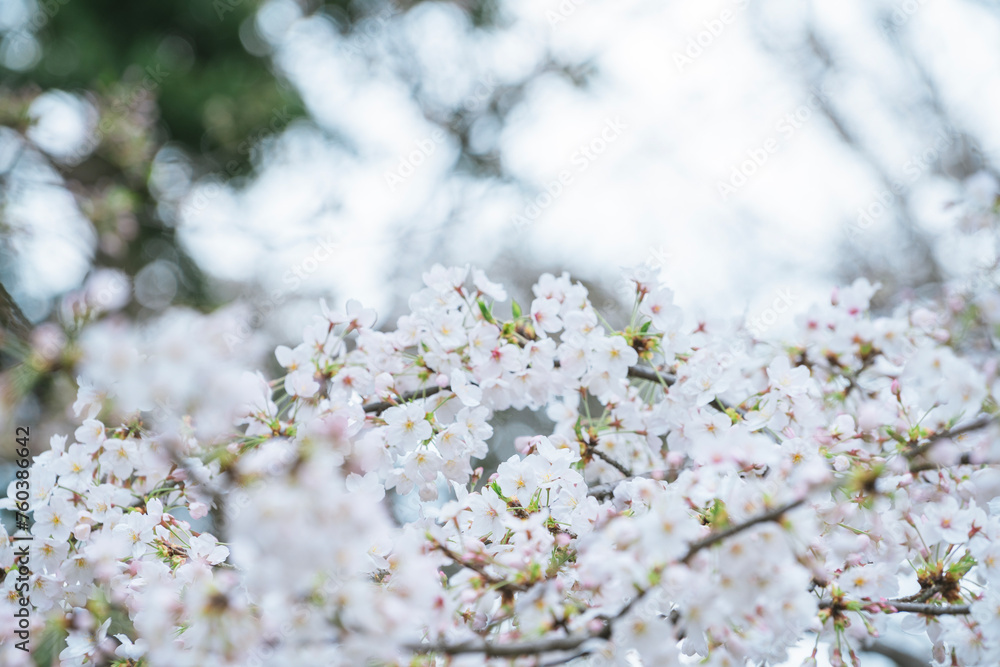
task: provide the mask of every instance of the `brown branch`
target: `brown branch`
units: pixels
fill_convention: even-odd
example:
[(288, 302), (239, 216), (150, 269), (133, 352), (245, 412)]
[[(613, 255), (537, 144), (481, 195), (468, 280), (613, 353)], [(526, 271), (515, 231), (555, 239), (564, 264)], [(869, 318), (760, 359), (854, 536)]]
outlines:
[(929, 663), (927, 660), (923, 659), (883, 642), (875, 640), (863, 641), (860, 649), (864, 652), (881, 655), (891, 660), (896, 663), (897, 667), (926, 667)]
[(596, 634), (583, 636), (568, 636), (527, 641), (508, 644), (495, 644), (485, 641), (470, 641), (452, 644), (444, 643), (431, 643), (410, 645), (406, 647), (410, 652), (423, 654), (432, 653), (441, 653), (449, 655), (474, 654), (481, 654), (488, 657), (514, 657), (528, 655), (535, 655), (559, 651), (571, 651), (577, 649), (587, 641), (600, 637)]
[[(463, 642), (454, 644), (444, 643), (409, 644), (405, 648), (415, 653), (438, 653), (453, 655), (476, 653), (491, 657), (512, 657), (528, 655), (536, 655), (558, 651), (569, 651), (577, 649), (590, 640), (610, 638), (613, 624), (624, 617), (652, 588), (640, 589), (632, 599), (612, 617), (606, 619), (604, 627), (598, 631), (583, 635), (558, 637), (505, 644), (495, 644), (484, 640)], [(725, 539), (764, 522), (780, 520), (785, 513), (800, 506), (807, 500), (803, 497), (753, 517), (724, 530), (692, 543), (683, 557), (678, 562), (685, 564), (699, 552)]]
[[(920, 462), (914, 461), (909, 464), (909, 471), (915, 474), (921, 472), (932, 470), (937, 470), (943, 467), (948, 467), (940, 464), (927, 461)], [(960, 456), (958, 461), (948, 465), (975, 465), (984, 466), (997, 465), (996, 462), (985, 461), (973, 463), (969, 453), (965, 453)]]
[[(417, 399), (431, 396), (443, 391), (451, 391), (450, 386), (441, 387), (433, 386), (404, 393), (399, 398), (392, 401), (382, 401), (365, 405), (363, 409), (366, 413), (379, 414), (389, 408), (404, 403)], [(636, 367), (628, 368), (628, 376), (658, 382), (660, 381), (653, 371)], [(670, 376), (664, 375), (664, 380), (668, 386), (674, 383), (675, 379)]]
[(939, 586), (930, 586), (930, 587), (920, 591), (912, 595), (896, 598), (888, 602), (893, 604), (900, 603), (922, 603), (929, 599), (939, 592)]
[(808, 496), (803, 496), (798, 499), (757, 515), (745, 521), (710, 535), (692, 544), (686, 554), (680, 561), (686, 564), (700, 551), (761, 523), (776, 521), (780, 521), (784, 514), (804, 504)]
[(915, 613), (927, 615), (965, 615), (969, 613), (970, 609), (969, 605), (938, 605), (923, 603), (913, 603), (899, 602), (890, 604), (897, 612), (887, 611), (884, 613), (893, 613), (900, 612)]
[[(942, 615), (966, 615), (970, 613), (970, 605), (939, 605), (928, 603), (907, 602), (890, 600), (883, 602), (876, 601), (868, 602), (860, 601), (866, 611), (880, 611), (887, 614), (898, 613), (914, 613), (933, 616)], [(829, 608), (833, 606), (833, 602), (827, 598), (819, 602), (819, 608)], [(841, 610), (845, 609), (843, 602), (837, 606)]]
[(612, 495), (614, 491), (621, 483), (636, 479), (651, 479), (659, 481), (674, 482), (677, 478), (678, 474), (678, 470), (674, 469), (668, 470), (660, 470), (650, 471), (643, 473), (634, 474), (624, 479), (609, 483), (599, 485), (592, 487), (588, 490), (588, 495), (592, 496), (600, 500), (608, 497)]
[(591, 655), (593, 651), (587, 650), (582, 650), (567, 656), (542, 663), (537, 667), (555, 667), (566, 664), (572, 661)]
[[(663, 384), (667, 387), (674, 385), (678, 379), (672, 375), (663, 373), (658, 374), (656, 370), (636, 366), (628, 368), (628, 376), (633, 378), (640, 379)], [(712, 403), (708, 403), (708, 407), (712, 408), (723, 414), (728, 414), (727, 410), (734, 410), (740, 417), (745, 419), (746, 414), (744, 410), (732, 405), (716, 396), (715, 401), (721, 407), (715, 407)], [(762, 432), (768, 436), (771, 440), (777, 444), (781, 444), (781, 440), (779, 436), (769, 429), (763, 429)]]
[(499, 589), (517, 592), (528, 590), (529, 586), (513, 582), (508, 582), (502, 577), (495, 576), (489, 573), (486, 569), (486, 564), (464, 559), (438, 540), (432, 539), (435, 548), (437, 549), (454, 562), (459, 565), (475, 572), (480, 575), (487, 584), (495, 586)]
[(658, 383), (662, 383), (669, 387), (676, 383), (676, 378), (670, 374), (662, 373), (658, 375), (654, 369), (636, 366), (628, 368), (627, 377), (645, 380)]
[(363, 406), (364, 412), (377, 415), (391, 407), (418, 399), (432, 396), (444, 390), (451, 390), (448, 386), (442, 387), (432, 386), (429, 387), (405, 393), (399, 396), (399, 399), (391, 402), (387, 401), (382, 401)]
[(625, 466), (617, 461), (613, 458), (597, 449), (595, 446), (591, 446), (589, 450), (593, 455), (607, 463), (623, 474), (625, 478), (629, 478), (633, 477), (633, 473)]
[(14, 300), (1, 283), (0, 286), (0, 332), (5, 331), (9, 332), (18, 339), (23, 342), (27, 341), (33, 327)]
[(948, 438), (954, 438), (962, 435), (985, 427), (995, 422), (995, 417), (984, 415), (960, 427), (940, 431), (929, 436), (921, 443), (905, 451), (903, 454), (906, 458), (911, 460), (926, 453), (937, 441)]

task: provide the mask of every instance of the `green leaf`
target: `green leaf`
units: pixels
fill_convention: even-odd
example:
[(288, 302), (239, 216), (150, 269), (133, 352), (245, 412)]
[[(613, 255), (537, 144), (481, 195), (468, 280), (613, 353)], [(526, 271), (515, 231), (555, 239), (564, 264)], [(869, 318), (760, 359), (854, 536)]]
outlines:
[(477, 302), (481, 313), (486, 321), (490, 323), (494, 323), (495, 321), (492, 314), (482, 299), (479, 299)]
[(516, 319), (522, 317), (522, 310), (520, 306), (516, 300), (512, 300), (511, 304), (513, 317)]

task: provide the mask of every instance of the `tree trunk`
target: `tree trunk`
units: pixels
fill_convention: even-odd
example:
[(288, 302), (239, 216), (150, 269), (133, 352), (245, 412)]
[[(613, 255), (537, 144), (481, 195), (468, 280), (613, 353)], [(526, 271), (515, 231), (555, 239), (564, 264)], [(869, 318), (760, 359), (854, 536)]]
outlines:
[[(2, 352), (5, 348), (9, 348), (15, 340), (24, 343), (28, 341), (32, 326), (2, 284), (0, 284), (0, 370), (7, 365), (4, 361)], [(13, 337), (14, 341), (8, 340)]]

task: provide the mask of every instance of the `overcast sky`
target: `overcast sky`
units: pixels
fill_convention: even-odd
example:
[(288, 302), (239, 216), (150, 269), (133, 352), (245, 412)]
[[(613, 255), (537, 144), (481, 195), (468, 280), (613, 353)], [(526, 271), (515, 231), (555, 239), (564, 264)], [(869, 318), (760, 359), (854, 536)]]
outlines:
[[(882, 28), (888, 15), (941, 86), (949, 112), (977, 134), (994, 154), (1000, 141), (990, 115), (1000, 97), (1000, 36), (995, 16), (975, 3), (832, 1), (807, 4), (742, 1), (667, 3), (648, 0), (512, 0), (500, 3), (501, 27), (486, 33), (472, 29), (465, 14), (451, 4), (426, 2), (401, 15), (379, 14), (361, 37), (343, 38), (330, 18), (303, 18), (292, 0), (273, 0), (261, 12), (257, 26), (275, 48), (274, 60), (303, 95), (320, 132), (306, 124), (284, 125), (276, 109), (276, 131), (254, 145), (264, 170), (240, 193), (206, 178), (185, 200), (180, 219), (180, 239), (210, 274), (287, 292), (355, 296), (383, 310), (395, 304), (400, 285), (386, 280), (401, 260), (397, 238), (409, 229), (404, 252), (411, 268), (430, 258), (487, 265), (502, 251), (515, 251), (530, 266), (558, 267), (612, 285), (619, 267), (643, 262), (660, 268), (680, 303), (718, 316), (760, 312), (785, 288), (800, 307), (825, 295), (835, 279), (838, 242), (883, 189), (872, 168), (849, 149), (817, 109), (821, 95), (849, 117), (888, 171), (913, 191), (924, 226), (945, 230), (951, 218), (944, 207), (956, 194), (954, 181), (933, 176), (927, 164), (950, 139), (933, 128), (904, 127), (898, 119), (917, 92), (893, 56)], [(537, 76), (503, 126), (482, 122), (473, 137), (499, 148), (505, 170), (529, 189), (456, 173), (457, 145), (428, 122), (412, 97), (413, 81), (441, 107), (476, 106), (497, 86), (523, 79), (547, 52), (566, 62), (590, 63), (592, 84), (581, 89), (554, 75)], [(50, 187), (23, 199), (11, 217), (40, 232), (21, 247), (22, 290), (44, 295), (76, 284), (87, 267), (88, 228), (65, 195)], [(70, 97), (37, 101), (35, 141), (58, 148), (86, 136), (86, 115)], [(808, 24), (819, 26), (838, 60), (838, 71), (821, 91), (804, 78), (793, 51)], [(866, 246), (883, 245), (892, 226), (890, 213), (871, 219), (858, 238)], [(316, 250), (337, 247), (304, 281), (289, 281), (290, 272), (314, 265)], [(416, 286), (420, 270), (410, 268), (403, 278)]]

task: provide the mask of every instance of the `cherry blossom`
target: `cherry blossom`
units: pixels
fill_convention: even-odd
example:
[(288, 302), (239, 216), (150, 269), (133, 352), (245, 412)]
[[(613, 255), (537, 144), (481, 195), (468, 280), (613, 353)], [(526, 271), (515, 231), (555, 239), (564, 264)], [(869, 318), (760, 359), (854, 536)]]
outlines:
[[(479, 268), (431, 267), (393, 327), (352, 299), (337, 311), (322, 303), (303, 336), (273, 351), (283, 373), (270, 379), (253, 367), (265, 358), (228, 349), (223, 315), (165, 314), (158, 333), (131, 331), (117, 314), (98, 312), (62, 332), (78, 388), (71, 411), (80, 421), (34, 459), (30, 487), (33, 545), (30, 598), (40, 632), (46, 622), (68, 628), (60, 653), (63, 664), (97, 664), (112, 657), (142, 665), (464, 665), (539, 664), (642, 665), (779, 663), (801, 639), (829, 644), (833, 661), (850, 662), (894, 613), (931, 639), (938, 664), (993, 665), (1000, 655), (1000, 473), (996, 405), (999, 365), (989, 346), (968, 343), (969, 312), (979, 317), (982, 295), (962, 292), (957, 310), (903, 303), (889, 315), (870, 312), (877, 286), (860, 279), (805, 311), (785, 341), (762, 341), (724, 321), (688, 319), (668, 288), (636, 275), (632, 317), (614, 330), (569, 274), (540, 276), (525, 312)], [(536, 410), (550, 418), (552, 428), (505, 444), (494, 434), (499, 414), (508, 409)], [(12, 586), (14, 536), (0, 531), (0, 565), (6, 573), (0, 611), (11, 614), (21, 595)], [(180, 345), (184, 328), (204, 332), (208, 352)], [(0, 632), (0, 660), (19, 665), (8, 635)], [(12, 482), (1, 505), (12, 510), (19, 486)]]

